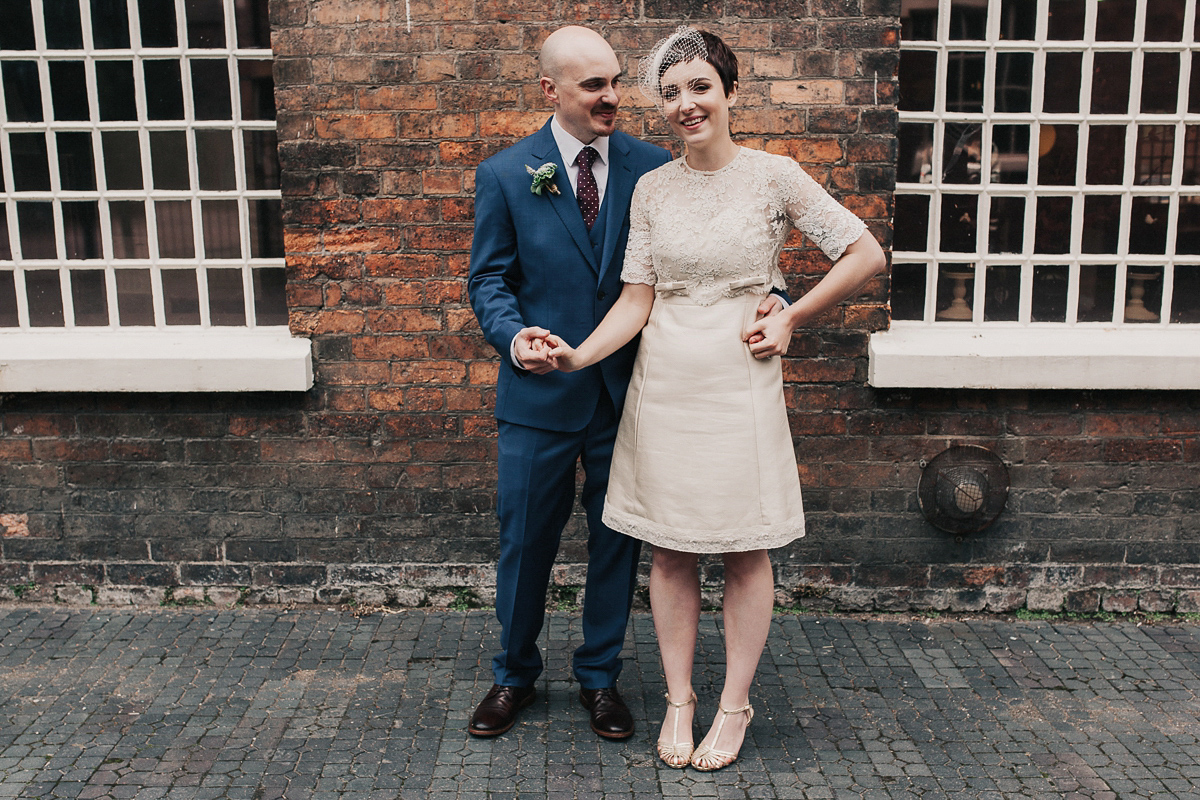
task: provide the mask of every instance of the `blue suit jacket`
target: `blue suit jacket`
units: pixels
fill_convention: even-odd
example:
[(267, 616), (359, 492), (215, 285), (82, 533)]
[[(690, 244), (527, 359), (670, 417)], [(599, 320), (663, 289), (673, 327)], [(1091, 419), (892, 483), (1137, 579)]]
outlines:
[[(598, 255), (591, 242), (548, 121), (541, 130), (481, 163), (476, 172), (475, 224), (468, 283), (470, 300), (485, 337), (501, 356), (495, 417), (503, 421), (547, 430), (579, 431), (592, 419), (603, 385), (619, 411), (622, 407), (636, 351), (637, 338), (599, 364), (571, 373), (532, 374), (515, 366), (510, 357), (511, 341), (520, 329), (530, 326), (545, 327), (576, 347), (591, 333), (621, 294), (620, 276), (628, 234), (630, 201), (638, 177), (670, 160), (667, 150), (616, 131), (610, 139), (608, 181), (600, 213), (604, 220), (604, 239)], [(558, 165), (554, 180), (560, 194), (533, 195), (526, 165), (535, 169), (549, 161)]]

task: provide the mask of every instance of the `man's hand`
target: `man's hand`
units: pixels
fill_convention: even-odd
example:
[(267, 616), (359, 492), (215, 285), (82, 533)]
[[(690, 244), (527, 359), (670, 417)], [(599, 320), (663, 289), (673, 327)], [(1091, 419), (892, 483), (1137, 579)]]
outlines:
[(549, 354), (551, 347), (547, 344), (546, 339), (550, 334), (548, 330), (538, 327), (529, 327), (521, 330), (516, 336), (514, 350), (521, 367), (535, 374), (544, 374), (552, 371), (558, 368), (557, 360)]
[(758, 306), (758, 319), (743, 334), (743, 338), (756, 358), (761, 359), (786, 354), (794, 327), (788, 315), (779, 313), (785, 308), (779, 295), (770, 294)]

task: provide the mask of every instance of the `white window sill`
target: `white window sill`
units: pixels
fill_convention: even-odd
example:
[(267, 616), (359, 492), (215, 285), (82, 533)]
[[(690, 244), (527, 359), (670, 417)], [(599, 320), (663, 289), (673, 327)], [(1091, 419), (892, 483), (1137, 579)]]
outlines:
[(869, 384), (878, 387), (900, 387), (1032, 389), (1200, 389), (1200, 329), (1195, 326), (1170, 328), (1009, 328), (941, 326), (893, 324), (891, 331), (872, 334), (869, 349)]
[(0, 333), (0, 392), (49, 392), (53, 391), (132, 392), (306, 391), (314, 384), (310, 340), (291, 336), (286, 326), (254, 329), (172, 331), (153, 329), (138, 331), (25, 331)]

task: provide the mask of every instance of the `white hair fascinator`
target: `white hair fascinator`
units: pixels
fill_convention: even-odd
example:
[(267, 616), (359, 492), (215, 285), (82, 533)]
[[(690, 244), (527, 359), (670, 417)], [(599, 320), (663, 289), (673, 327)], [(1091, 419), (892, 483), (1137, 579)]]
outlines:
[(650, 53), (639, 62), (638, 85), (641, 92), (661, 111), (664, 106), (661, 85), (661, 76), (672, 66), (707, 57), (707, 48), (700, 32), (692, 27), (680, 25), (675, 32), (659, 41)]

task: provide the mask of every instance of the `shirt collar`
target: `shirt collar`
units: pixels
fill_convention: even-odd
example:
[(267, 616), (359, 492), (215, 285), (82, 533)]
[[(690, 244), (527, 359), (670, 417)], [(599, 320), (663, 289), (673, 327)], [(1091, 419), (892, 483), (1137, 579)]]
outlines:
[(561, 126), (557, 119), (557, 115), (553, 115), (551, 122), (551, 130), (565, 165), (573, 166), (580, 151), (586, 146), (591, 146), (598, 152), (600, 161), (606, 165), (608, 160), (610, 137), (606, 136), (599, 136), (590, 143), (581, 142)]

